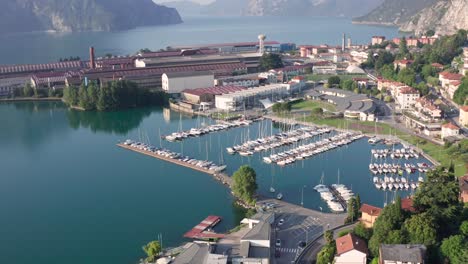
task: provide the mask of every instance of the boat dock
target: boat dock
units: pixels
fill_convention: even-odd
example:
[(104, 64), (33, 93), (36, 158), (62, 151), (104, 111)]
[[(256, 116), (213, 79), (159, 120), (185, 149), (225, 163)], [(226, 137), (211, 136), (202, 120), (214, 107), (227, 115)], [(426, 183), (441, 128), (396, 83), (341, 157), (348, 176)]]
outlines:
[(341, 193), (337, 191), (337, 189), (332, 185), (330, 186), (328, 186), (328, 187), (330, 191), (336, 199), (336, 201), (345, 209), (343, 210), (347, 210), (347, 204), (346, 200), (342, 197)]
[(224, 237), (224, 234), (218, 234), (212, 231), (211, 228), (215, 226), (221, 221), (221, 217), (211, 215), (206, 218), (196, 226), (186, 233), (185, 232), (184, 237), (188, 238), (197, 239), (219, 239)]
[(116, 146), (129, 150), (133, 151), (162, 160), (176, 164), (185, 167), (201, 172), (211, 175), (216, 179), (225, 185), (232, 186), (232, 179), (227, 174), (207, 169), (207, 168), (194, 165), (179, 159), (164, 156), (154, 152), (143, 149), (137, 148), (130, 145), (127, 145), (123, 143), (120, 143)]

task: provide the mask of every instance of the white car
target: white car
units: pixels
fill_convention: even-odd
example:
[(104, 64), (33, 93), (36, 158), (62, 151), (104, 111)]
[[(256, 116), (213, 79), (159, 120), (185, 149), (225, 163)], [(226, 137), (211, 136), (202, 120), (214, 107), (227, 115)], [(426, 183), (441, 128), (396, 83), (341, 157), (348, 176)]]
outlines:
[(278, 226), (280, 226), (284, 224), (284, 219), (280, 219), (278, 223)]
[(277, 239), (275, 244), (277, 248), (278, 247), (281, 247), (281, 240), (279, 239)]

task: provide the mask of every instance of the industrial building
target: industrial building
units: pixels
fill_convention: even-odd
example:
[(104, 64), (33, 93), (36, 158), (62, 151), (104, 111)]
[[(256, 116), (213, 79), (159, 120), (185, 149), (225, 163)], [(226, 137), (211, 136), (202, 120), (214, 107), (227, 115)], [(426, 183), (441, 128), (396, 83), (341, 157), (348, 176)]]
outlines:
[(247, 108), (258, 107), (264, 107), (264, 103), (260, 100), (267, 100), (271, 102), (275, 102), (281, 99), (283, 99), (289, 96), (291, 87), (289, 84), (269, 84), (271, 85), (261, 86), (239, 91), (233, 93), (220, 95), (216, 95), (215, 100), (215, 105), (217, 109), (228, 111), (234, 111), (243, 109)]
[[(221, 53), (247, 53), (245, 52), (255, 53), (259, 52), (260, 48), (259, 42), (241, 42), (237, 43), (230, 43), (208, 44), (195, 45), (181, 46), (176, 46), (172, 48), (183, 50), (190, 49), (213, 49), (217, 50)], [(280, 51), (281, 47), (280, 43), (276, 41), (264, 41), (263, 43), (265, 52), (276, 52)], [(284, 47), (287, 48), (289, 47)]]
[(196, 71), (192, 71), (190, 72), (174, 72), (166, 73), (162, 74), (162, 90), (170, 94), (178, 94), (187, 89), (193, 89), (205, 87), (210, 87), (214, 85), (214, 75), (212, 72)]
[(198, 104), (205, 103), (210, 105), (215, 102), (215, 96), (218, 95), (227, 94), (247, 89), (245, 87), (239, 86), (215, 86), (217, 87), (212, 87), (193, 89), (184, 90), (182, 93), (182, 99), (189, 103), (194, 104)]

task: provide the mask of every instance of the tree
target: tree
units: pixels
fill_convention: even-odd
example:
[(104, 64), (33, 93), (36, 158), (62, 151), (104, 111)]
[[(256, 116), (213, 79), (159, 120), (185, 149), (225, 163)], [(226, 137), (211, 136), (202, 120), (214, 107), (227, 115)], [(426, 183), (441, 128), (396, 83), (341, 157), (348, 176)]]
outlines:
[(328, 83), (330, 88), (336, 85), (339, 85), (341, 81), (340, 77), (338, 76), (332, 76), (328, 78)]
[(366, 228), (361, 222), (356, 225), (356, 226), (353, 230), (353, 232), (355, 235), (360, 237), (366, 241), (370, 241), (369, 240), (372, 236), (372, 229), (370, 228)]
[(317, 255), (317, 259), (316, 264), (328, 264), (333, 262), (334, 257), (336, 249), (336, 246), (333, 244), (329, 244), (325, 246), (324, 246), (321, 250)]
[(324, 110), (323, 109), (319, 107), (320, 108), (315, 108), (311, 111), (312, 113), (312, 115), (317, 116), (322, 116), (324, 112)]
[(414, 70), (407, 68), (403, 69), (398, 73), (397, 81), (404, 83), (407, 85), (412, 86), (416, 83), (416, 74), (414, 71)]
[(437, 240), (437, 234), (436, 227), (434, 224), (434, 220), (431, 216), (426, 213), (418, 214), (411, 216), (411, 218), (406, 220), (403, 227), (406, 232), (407, 232), (408, 236), (408, 242), (416, 244), (423, 244), (429, 246), (436, 244)]
[(280, 55), (279, 54), (271, 53), (264, 53), (260, 59), (259, 66), (261, 70), (265, 71), (273, 69), (281, 68), (284, 66)]
[(402, 37), (399, 44), (399, 51), (398, 58), (402, 59), (403, 58), (407, 58), (409, 55), (409, 50), (407, 45), (407, 41), (405, 37)]
[(285, 103), (276, 103), (272, 106), (272, 110), (273, 112), (278, 114), (290, 112), (292, 108), (291, 104), (287, 102), (283, 102)]
[(233, 184), (232, 189), (234, 193), (237, 197), (250, 204), (254, 203), (254, 196), (256, 191), (258, 187), (256, 181), (256, 174), (253, 168), (249, 166), (245, 165), (239, 168), (232, 176), (233, 180)]
[(345, 221), (346, 223), (350, 223), (355, 221), (358, 219), (359, 215), (359, 209), (355, 196), (348, 201), (347, 209), (348, 215)]
[(326, 230), (324, 233), (324, 237), (327, 244), (331, 244), (334, 240), (333, 235), (333, 231), (331, 230)]
[(388, 95), (384, 97), (384, 101), (388, 103), (388, 102), (392, 102), (393, 101), (393, 97), (389, 95)]
[(435, 76), (437, 72), (436, 70), (433, 66), (429, 65), (424, 65), (421, 70), (421, 75), (423, 79), (427, 81), (428, 79), (428, 77), (435, 77)]
[(432, 29), (428, 29), (430, 30), (427, 30), (425, 34), (427, 37), (431, 37), (435, 35), (435, 31)]
[(377, 58), (375, 62), (375, 70), (380, 71), (380, 69), (386, 65), (391, 64), (394, 62), (395, 58), (393, 54), (389, 52), (385, 51), (379, 51)]
[(446, 258), (450, 260), (450, 263), (468, 263), (468, 244), (465, 238), (461, 235), (454, 235), (447, 238), (442, 241), (440, 248), (442, 255)]
[(147, 244), (148, 245), (143, 246), (143, 249), (144, 251), (147, 255), (147, 261), (152, 262), (158, 257), (160, 252), (161, 252), (161, 247), (159, 241), (152, 241)]
[(86, 110), (88, 110), (92, 108), (91, 102), (90, 101), (88, 97), (87, 87), (85, 85), (81, 85), (78, 92), (79, 100), (78, 105), (82, 108)]
[(460, 226), (460, 233), (466, 237), (468, 237), (468, 220), (465, 220), (465, 222), (464, 220)]
[(380, 69), (380, 73), (382, 76), (383, 77), (390, 80), (395, 80), (397, 76), (395, 70), (394, 71), (394, 66), (391, 64), (386, 64)]
[(430, 90), (426, 83), (422, 82), (420, 82), (420, 83), (416, 85), (416, 89), (419, 91), (422, 96), (425, 96), (429, 94)]
[(456, 91), (455, 91), (453, 99), (456, 103), (462, 105), (466, 103), (467, 103), (468, 93), (468, 77), (466, 76), (462, 78), (462, 82)]
[(34, 95), (34, 92), (32, 87), (30, 83), (28, 83), (24, 86), (23, 91), (23, 96), (26, 97), (30, 97)]
[(352, 91), (354, 87), (354, 83), (356, 83), (352, 80), (341, 80), (340, 85), (341, 88), (345, 90)]
[(457, 180), (453, 173), (449, 171), (444, 167), (440, 166), (427, 173), (427, 180), (421, 184), (413, 200), (413, 204), (416, 210), (421, 213), (425, 212), (433, 217), (435, 225), (439, 227), (437, 230), (439, 239), (458, 231), (462, 206), (458, 198), (459, 190)]

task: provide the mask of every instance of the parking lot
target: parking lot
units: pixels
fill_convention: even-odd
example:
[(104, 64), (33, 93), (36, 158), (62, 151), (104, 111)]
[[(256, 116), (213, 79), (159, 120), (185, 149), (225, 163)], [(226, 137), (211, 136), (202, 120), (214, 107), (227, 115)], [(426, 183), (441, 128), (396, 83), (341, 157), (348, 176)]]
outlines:
[[(273, 226), (272, 238), (274, 250), (272, 250), (272, 263), (292, 263), (300, 253), (305, 242), (313, 240), (322, 234), (325, 230), (337, 227), (344, 223), (345, 214), (331, 214), (323, 213), (284, 202), (272, 199), (260, 201), (264, 204), (273, 204), (269, 210), (275, 211), (275, 222)], [(277, 239), (280, 239), (280, 245), (277, 245)]]

